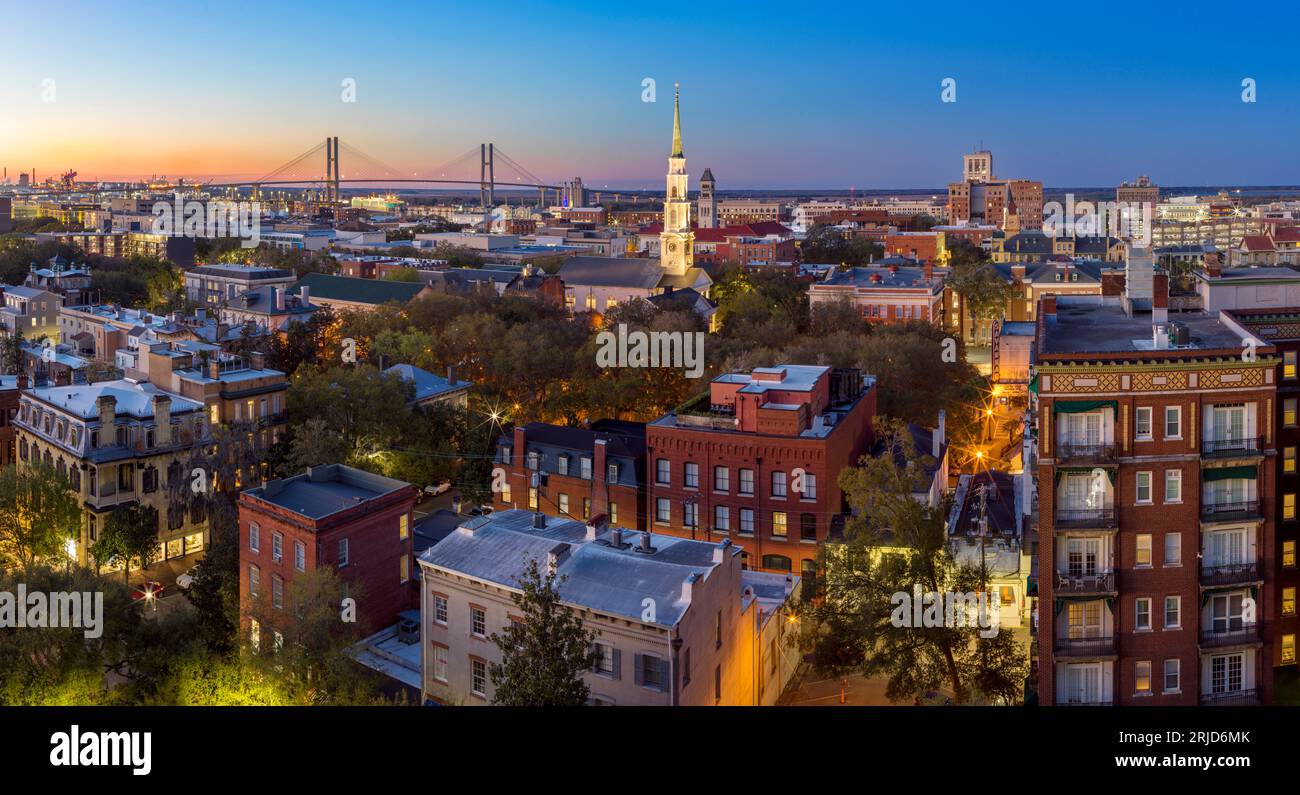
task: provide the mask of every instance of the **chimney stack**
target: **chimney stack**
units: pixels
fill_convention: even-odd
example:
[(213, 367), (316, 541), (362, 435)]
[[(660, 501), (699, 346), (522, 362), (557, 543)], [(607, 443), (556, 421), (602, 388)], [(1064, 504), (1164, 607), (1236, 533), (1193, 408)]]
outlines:
[(1203, 259), (1204, 269), (1208, 277), (1213, 278), (1219, 278), (1222, 274), (1222, 262), (1218, 252), (1211, 252), (1205, 254)]
[(727, 537), (714, 547), (713, 552), (713, 564), (720, 564), (724, 562), (726, 554), (731, 545), (731, 540)]
[(99, 448), (110, 447), (116, 444), (116, 399), (113, 395), (101, 394), (97, 399), (96, 404), (99, 417)]
[(1153, 277), (1152, 313), (1154, 322), (1162, 323), (1168, 321), (1169, 288), (1168, 275), (1163, 272), (1156, 272)]
[(456, 367), (453, 365), (449, 365), (447, 369), (447, 380), (450, 386), (455, 386), (457, 383), (457, 378)]
[(938, 413), (938, 423), (937, 427), (932, 434), (932, 449), (931, 454), (933, 458), (938, 458), (945, 440), (946, 422), (946, 410), (940, 409)]
[(208, 361), (208, 371), (209, 377), (213, 380), (220, 380), (220, 362), (214, 354)]
[(300, 300), (303, 306), (307, 306), (309, 303), (310, 293), (309, 286), (303, 285), (300, 289)]
[(275, 301), (275, 307), (277, 311), (284, 311), (286, 307), (286, 292), (284, 288), (280, 287), (276, 287), (274, 291)]
[(171, 398), (165, 394), (155, 394), (153, 398), (153, 413), (155, 425), (155, 435), (154, 439), (157, 446), (168, 446), (172, 443), (171, 434), (172, 429), (170, 412)]

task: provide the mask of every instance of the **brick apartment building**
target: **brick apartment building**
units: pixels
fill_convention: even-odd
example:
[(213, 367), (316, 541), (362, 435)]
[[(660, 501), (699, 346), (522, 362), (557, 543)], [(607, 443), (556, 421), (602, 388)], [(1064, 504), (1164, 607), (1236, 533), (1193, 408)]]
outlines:
[[(1042, 704), (1186, 705), (1268, 703), (1272, 696), (1275, 622), (1274, 467), (1277, 445), (1271, 420), (1277, 399), (1274, 348), (1261, 342), (1254, 361), (1243, 358), (1243, 331), (1213, 315), (1185, 315), (1169, 323), (1159, 280), (1153, 280), (1147, 259), (1145, 273), (1129, 272), (1124, 296), (1044, 297), (1037, 321), (1039, 535), (1039, 699)], [(1140, 256), (1129, 263), (1141, 270)]]
[(1300, 448), (1300, 374), (1297, 363), (1300, 352), (1300, 308), (1235, 310), (1221, 314), (1227, 325), (1237, 325), (1275, 348), (1278, 359), (1274, 379), (1278, 390), (1271, 419), (1276, 439), (1274, 515), (1275, 519), (1273, 552), (1275, 583), (1272, 608), (1275, 619), (1272, 633), (1274, 641), (1272, 664), (1277, 667), (1296, 665), (1295, 638), (1300, 627), (1297, 617), (1296, 597), (1300, 582), (1300, 572), (1297, 568), (1297, 543), (1300, 539), (1300, 526), (1297, 515), (1297, 496), (1300, 492), (1300, 473), (1297, 466), (1297, 452)]
[(12, 422), (19, 412), (20, 404), (19, 400), (22, 390), (27, 388), (28, 380), (26, 374), (0, 376), (0, 467), (5, 467), (17, 461), (16, 431)]
[(789, 364), (715, 377), (707, 393), (646, 427), (648, 508), (653, 531), (707, 540), (730, 538), (747, 552), (749, 568), (814, 575), (818, 546), (841, 527), (846, 503), (837, 481), (839, 472), (869, 450), (873, 441), (871, 421), (876, 409), (874, 382), (856, 370)]
[(367, 634), (392, 623), (400, 611), (415, 607), (412, 513), (417, 491), (410, 484), (339, 464), (311, 467), (304, 474), (275, 481), (242, 492), (239, 499), (240, 598), (245, 627), (258, 645), (263, 639), (261, 622), (254, 616), (270, 616), (281, 610), (292, 616), (289, 596), (296, 575), (322, 568), (333, 568), (343, 582), (345, 595), (357, 600), (357, 620)]
[(505, 489), (494, 494), (494, 507), (498, 510), (525, 508), (552, 516), (584, 520), (604, 514), (611, 525), (646, 530), (646, 426), (642, 423), (603, 420), (592, 424), (590, 428), (572, 428), (535, 422), (515, 428), (513, 434), (499, 438), (496, 461), (506, 472)]
[(819, 303), (847, 300), (860, 312), (865, 321), (874, 325), (920, 320), (942, 326), (944, 322), (944, 278), (928, 263), (918, 267), (916, 262), (895, 257), (882, 260), (886, 265), (852, 267), (845, 271), (832, 270), (824, 280), (810, 285), (808, 292), (810, 305), (814, 307)]

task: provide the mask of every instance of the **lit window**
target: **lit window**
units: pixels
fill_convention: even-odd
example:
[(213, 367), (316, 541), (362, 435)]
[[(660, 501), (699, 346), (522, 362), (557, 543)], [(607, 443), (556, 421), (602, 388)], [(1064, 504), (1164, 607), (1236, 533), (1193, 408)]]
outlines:
[(1283, 495), (1283, 520), (1293, 520), (1296, 516), (1296, 493), (1287, 493)]
[(1151, 660), (1138, 660), (1134, 666), (1134, 691), (1139, 695), (1151, 695)]
[(785, 538), (787, 534), (787, 517), (785, 512), (781, 511), (774, 511), (772, 514), (772, 532), (773, 536)]
[(407, 540), (409, 533), (409, 514), (404, 514), (399, 517), (399, 540)]
[(1283, 406), (1283, 424), (1287, 427), (1296, 427), (1297, 423), (1297, 399), (1293, 398), (1284, 399)]
[(1136, 534), (1135, 540), (1136, 548), (1135, 565), (1141, 567), (1150, 567), (1152, 564), (1152, 537), (1150, 533)]
[(1297, 448), (1294, 446), (1285, 446), (1283, 449), (1283, 467), (1284, 473), (1292, 474), (1296, 472), (1296, 454)]
[(1296, 613), (1296, 587), (1285, 587), (1282, 591), (1281, 611), (1284, 616), (1294, 616)]
[(1282, 564), (1284, 567), (1293, 568), (1296, 566), (1296, 542), (1292, 540), (1283, 541), (1282, 554)]
[(1297, 355), (1296, 351), (1283, 351), (1283, 378), (1288, 379), (1295, 379), (1297, 376)]
[(399, 564), (399, 582), (404, 583), (409, 580), (410, 570), (410, 557), (406, 554), (400, 555)]

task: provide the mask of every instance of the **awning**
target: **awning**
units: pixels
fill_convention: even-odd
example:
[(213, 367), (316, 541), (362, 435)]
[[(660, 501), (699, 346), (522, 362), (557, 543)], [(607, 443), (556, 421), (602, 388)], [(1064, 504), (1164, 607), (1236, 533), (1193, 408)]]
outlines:
[(1029, 392), (1034, 394), (1038, 394), (1039, 390), (1039, 377), (1037, 373), (1035, 373), (1029, 384), (1028, 388)]
[(1115, 414), (1118, 414), (1118, 402), (1113, 400), (1085, 401), (1057, 400), (1053, 402), (1053, 413), (1061, 413), (1068, 414), (1089, 412), (1109, 406)]
[(1234, 467), (1212, 468), (1203, 470), (1203, 481), (1208, 482), (1236, 479), (1257, 479), (1258, 473), (1256, 465), (1244, 465)]

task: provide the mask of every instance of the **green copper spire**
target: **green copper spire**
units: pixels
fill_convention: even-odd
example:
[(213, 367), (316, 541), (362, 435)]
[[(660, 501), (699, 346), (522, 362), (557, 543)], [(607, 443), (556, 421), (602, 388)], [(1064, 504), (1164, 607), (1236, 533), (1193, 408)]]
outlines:
[(680, 111), (679, 107), (680, 89), (680, 84), (676, 82), (675, 87), (674, 116), (673, 135), (673, 144), (671, 157), (684, 157), (682, 143), (680, 124)]

